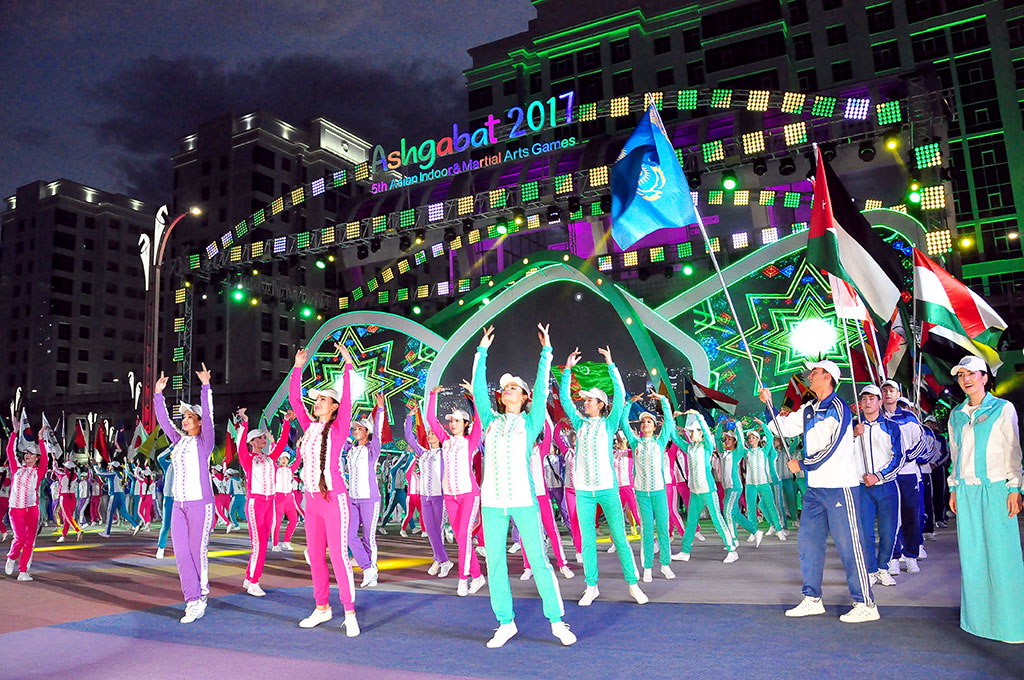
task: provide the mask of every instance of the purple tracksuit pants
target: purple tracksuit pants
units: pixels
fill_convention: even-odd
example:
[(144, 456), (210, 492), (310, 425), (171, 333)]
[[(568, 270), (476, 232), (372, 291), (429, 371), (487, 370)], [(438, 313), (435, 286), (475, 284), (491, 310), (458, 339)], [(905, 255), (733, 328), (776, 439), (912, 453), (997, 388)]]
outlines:
[(199, 500), (183, 502), (174, 502), (171, 514), (171, 539), (183, 595), (186, 602), (196, 601), (209, 593), (208, 564), (208, 545), (214, 519), (214, 505), (212, 501)]
[[(378, 554), (376, 538), (376, 533), (380, 512), (380, 500), (350, 498), (350, 516), (348, 540), (349, 547), (358, 565), (364, 571), (369, 568), (376, 567)], [(362, 527), (362, 537), (358, 536), (360, 527)]]

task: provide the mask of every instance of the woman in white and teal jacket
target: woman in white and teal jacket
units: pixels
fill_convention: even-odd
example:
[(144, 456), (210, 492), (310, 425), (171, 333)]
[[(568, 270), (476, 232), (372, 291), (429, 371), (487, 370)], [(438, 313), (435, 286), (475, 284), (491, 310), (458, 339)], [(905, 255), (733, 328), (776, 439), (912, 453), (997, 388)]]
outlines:
[(778, 533), (780, 540), (785, 541), (788, 535), (783, 529), (775, 503), (772, 487), (774, 467), (774, 437), (759, 419), (754, 419), (759, 428), (752, 428), (746, 432), (747, 465), (746, 470), (746, 498), (747, 518), (757, 526), (757, 507), (760, 507), (770, 525)]
[(626, 536), (618, 486), (613, 463), (613, 444), (615, 432), (619, 429), (625, 393), (620, 375), (612, 360), (610, 348), (597, 349), (607, 362), (614, 393), (610, 396), (598, 388), (580, 391), (580, 395), (584, 400), (584, 417), (575, 409), (570, 389), (573, 368), (582, 357), (577, 347), (568, 357), (561, 379), (560, 394), (561, 403), (577, 434), (577, 448), (573, 466), (578, 523), (581, 531), (583, 564), (587, 588), (578, 605), (588, 607), (599, 595), (595, 520), (597, 505), (602, 508), (619, 558), (623, 576), (629, 586), (630, 595), (640, 604), (645, 604), (650, 599), (640, 589), (635, 561)]
[(951, 371), (968, 397), (951, 411), (948, 424), (951, 461), (949, 481), (950, 507), (955, 514), (962, 576), (961, 599), (961, 629), (977, 636), (1009, 643), (1024, 643), (1024, 621), (1019, 608), (1024, 599), (1024, 568), (1017, 515), (1021, 512), (1022, 457), (1017, 414), (1012, 404), (987, 392), (989, 376), (986, 362), (975, 356), (967, 356)]
[(564, 608), (556, 576), (544, 552), (541, 519), (529, 463), (534, 444), (544, 427), (552, 351), (547, 326), (537, 324), (542, 347), (533, 394), (524, 379), (505, 373), (500, 380), (501, 393), (499, 411), (488, 408), (491, 398), (486, 379), (487, 352), (493, 341), (493, 326), (484, 330), (474, 362), (472, 390), (484, 434), (483, 479), (480, 492), (484, 538), (490, 584), (489, 592), (492, 609), (500, 625), (487, 645), (490, 649), (501, 647), (517, 633), (508, 574), (506, 546), (510, 520), (514, 520), (519, 532), (521, 544), (535, 570), (534, 579), (542, 601), (543, 613), (551, 621), (552, 633), (565, 645), (572, 645), (577, 639), (562, 620)]
[(747, 455), (742, 427), (738, 422), (722, 420), (716, 428), (716, 443), (722, 463), (721, 481), (725, 491), (723, 518), (735, 537), (737, 533), (737, 523), (750, 533), (751, 539), (759, 547), (764, 534), (757, 528), (756, 515), (754, 521), (742, 513), (739, 502), (744, 490), (742, 477), (740, 471), (740, 463)]
[(640, 437), (636, 435), (629, 423), (627, 411), (623, 411), (621, 429), (634, 453), (634, 486), (641, 522), (641, 560), (644, 571), (643, 582), (652, 582), (654, 535), (656, 529), (658, 535), (659, 559), (663, 576), (667, 579), (676, 578), (670, 567), (670, 529), (666, 489), (666, 447), (670, 441), (673, 422), (671, 405), (664, 395), (652, 393), (652, 397), (659, 399), (664, 419), (660, 434), (655, 437), (656, 423), (655, 415), (647, 411), (640, 412), (639, 421)]

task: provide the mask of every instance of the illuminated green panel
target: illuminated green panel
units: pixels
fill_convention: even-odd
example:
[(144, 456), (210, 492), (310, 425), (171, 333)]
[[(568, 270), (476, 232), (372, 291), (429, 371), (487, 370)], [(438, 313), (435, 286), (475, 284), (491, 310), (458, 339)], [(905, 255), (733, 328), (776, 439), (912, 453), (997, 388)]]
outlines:
[(677, 244), (677, 259), (683, 259), (688, 258), (692, 256), (692, 244), (689, 242), (685, 242)]
[(526, 183), (521, 186), (521, 193), (523, 201), (533, 201), (538, 199), (539, 193), (539, 186), (537, 181), (532, 181)]
[(784, 207), (789, 208), (795, 208), (799, 207), (801, 200), (801, 194), (798, 192), (786, 192), (784, 196)]
[(879, 125), (884, 126), (893, 125), (902, 121), (902, 111), (899, 101), (891, 101), (878, 104), (876, 107), (876, 113)]
[(406, 227), (411, 226), (415, 224), (415, 208), (411, 208), (401, 211), (400, 216), (400, 227)]
[(698, 90), (679, 90), (677, 97), (677, 108), (683, 110), (694, 110), (697, 108), (698, 96)]
[(915, 147), (914, 152), (916, 167), (920, 169), (939, 166), (942, 164), (941, 148), (938, 142)]
[(812, 115), (817, 116), (829, 117), (833, 115), (837, 101), (836, 97), (822, 96), (816, 96), (814, 102), (812, 110)]

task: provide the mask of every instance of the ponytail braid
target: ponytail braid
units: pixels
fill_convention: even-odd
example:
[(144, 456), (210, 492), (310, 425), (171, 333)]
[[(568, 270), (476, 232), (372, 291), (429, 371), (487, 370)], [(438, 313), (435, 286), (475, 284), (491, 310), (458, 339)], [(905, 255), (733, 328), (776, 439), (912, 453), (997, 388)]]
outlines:
[(328, 421), (325, 422), (321, 435), (320, 458), (320, 468), (321, 472), (319, 482), (319, 490), (325, 501), (328, 497), (328, 489), (326, 477), (326, 470), (328, 446), (328, 441), (330, 430), (337, 416), (337, 412), (335, 409)]

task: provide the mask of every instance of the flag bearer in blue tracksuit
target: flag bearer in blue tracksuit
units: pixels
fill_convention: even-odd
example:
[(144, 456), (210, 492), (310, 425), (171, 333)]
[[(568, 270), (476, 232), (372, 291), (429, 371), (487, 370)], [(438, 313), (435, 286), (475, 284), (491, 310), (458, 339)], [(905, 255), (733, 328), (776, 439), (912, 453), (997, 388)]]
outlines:
[(873, 601), (866, 565), (859, 518), (861, 463), (854, 447), (850, 408), (834, 392), (841, 375), (838, 367), (832, 360), (809, 364), (809, 385), (816, 398), (784, 417), (778, 415), (771, 403), (771, 392), (763, 387), (758, 396), (767, 407), (769, 427), (776, 428), (775, 435), (792, 437), (803, 434), (804, 459), (789, 461), (790, 471), (806, 470), (807, 490), (803, 504), (798, 544), (803, 584), (803, 602), (785, 613), (792, 618), (825, 613), (821, 588), (828, 535), (831, 534), (847, 575), (847, 581), (854, 607), (839, 618), (842, 622), (855, 623), (877, 620), (880, 615)]
[(955, 513), (962, 576), (961, 599), (961, 628), (973, 635), (1009, 643), (1024, 643), (1024, 621), (1019, 608), (1024, 599), (1024, 566), (1017, 515), (1021, 512), (1022, 457), (1017, 414), (1012, 404), (987, 392), (989, 377), (987, 365), (978, 357), (966, 356), (952, 370), (967, 399), (951, 411), (948, 424), (951, 461), (949, 482), (951, 510)]
[[(860, 517), (862, 526), (865, 556), (871, 584), (879, 583), (885, 586), (895, 586), (896, 582), (886, 568), (891, 558), (899, 526), (899, 492), (895, 479), (904, 459), (899, 426), (881, 414), (882, 392), (876, 385), (866, 385), (860, 392), (861, 422), (854, 427), (856, 443), (865, 466), (861, 491)], [(877, 524), (877, 553), (875, 534)]]
[(900, 562), (904, 562), (907, 573), (918, 573), (920, 569), (918, 563), (923, 539), (920, 507), (921, 501), (921, 490), (919, 461), (924, 462), (930, 455), (927, 440), (923, 437), (922, 427), (918, 419), (910, 410), (899, 405), (901, 394), (899, 384), (892, 380), (886, 380), (881, 387), (883, 398), (883, 415), (899, 425), (904, 457), (904, 461), (897, 473), (897, 482), (900, 495), (900, 528), (893, 557), (888, 566), (890, 574), (899, 574)]
[(579, 606), (590, 606), (599, 595), (595, 521), (597, 506), (602, 508), (619, 558), (623, 576), (628, 585), (630, 596), (639, 604), (645, 604), (650, 600), (638, 585), (639, 576), (632, 551), (626, 537), (620, 496), (613, 461), (613, 440), (619, 426), (625, 402), (625, 392), (619, 372), (612, 360), (610, 348), (597, 349), (607, 363), (613, 390), (611, 397), (599, 387), (581, 391), (580, 395), (584, 400), (584, 416), (580, 415), (574, 404), (570, 389), (573, 368), (582, 357), (577, 347), (568, 357), (560, 384), (560, 401), (577, 435), (577, 446), (572, 472), (574, 482), (578, 524), (580, 529), (586, 589), (579, 602)]

